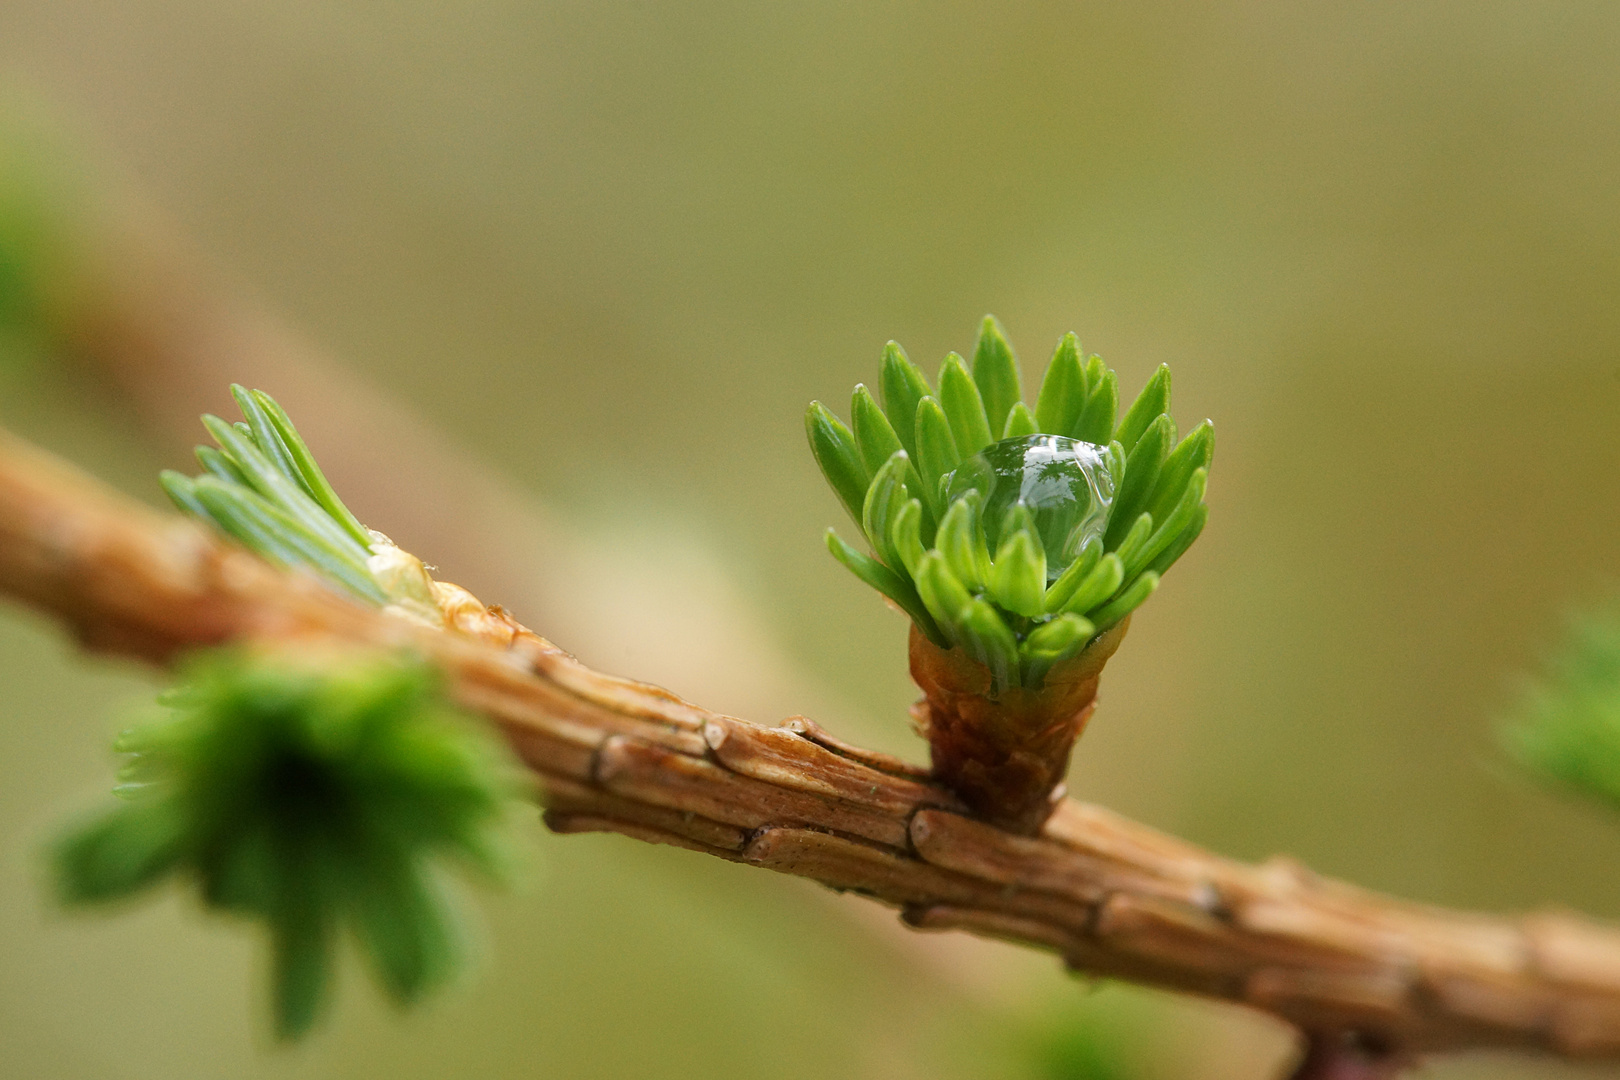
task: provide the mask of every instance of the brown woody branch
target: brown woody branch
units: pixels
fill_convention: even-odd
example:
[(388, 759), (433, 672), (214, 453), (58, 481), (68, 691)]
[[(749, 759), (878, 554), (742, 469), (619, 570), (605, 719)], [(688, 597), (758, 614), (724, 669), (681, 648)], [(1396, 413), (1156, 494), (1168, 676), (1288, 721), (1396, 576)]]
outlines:
[(1415, 905), (1321, 878), (1285, 858), (1254, 866), (1225, 859), (1091, 805), (1064, 802), (1038, 836), (1018, 836), (975, 820), (918, 766), (844, 744), (803, 717), (769, 728), (706, 711), (658, 688), (593, 672), (542, 639), (486, 614), (480, 636), (438, 632), (345, 601), (303, 575), (284, 574), (188, 522), (135, 505), (44, 454), (0, 432), (0, 588), (66, 621), (88, 647), (162, 664), (189, 648), (233, 641), (276, 643), (322, 640), (417, 649), (443, 668), (456, 699), (494, 721), (538, 778), (549, 826), (561, 833), (609, 831), (806, 877), (898, 906), (906, 923), (923, 930), (959, 929), (1055, 951), (1074, 969), (1240, 1002), (1290, 1020), (1327, 1046), (1347, 1038), (1379, 1055), (1512, 1046), (1573, 1056), (1620, 1054), (1620, 931), (1565, 912), (1502, 918)]

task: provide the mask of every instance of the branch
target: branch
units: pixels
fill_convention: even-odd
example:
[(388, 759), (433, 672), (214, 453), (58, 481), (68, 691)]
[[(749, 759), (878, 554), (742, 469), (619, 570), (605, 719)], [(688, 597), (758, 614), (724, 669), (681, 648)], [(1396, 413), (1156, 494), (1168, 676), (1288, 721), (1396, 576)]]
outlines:
[(1381, 1055), (1511, 1046), (1572, 1056), (1620, 1054), (1620, 931), (1572, 914), (1544, 913), (1509, 919), (1415, 905), (1321, 878), (1284, 858), (1253, 866), (1225, 859), (1092, 805), (1065, 801), (1037, 837), (1014, 835), (975, 820), (920, 768), (842, 743), (803, 717), (771, 729), (709, 712), (656, 687), (599, 674), (511, 622), (486, 621), (479, 638), (435, 631), (348, 602), (305, 575), (283, 573), (188, 522), (135, 505), (44, 453), (0, 432), (0, 588), (66, 621), (88, 647), (163, 664), (190, 648), (230, 642), (332, 641), (420, 651), (444, 671), (454, 698), (495, 722), (538, 779), (549, 825), (561, 833), (610, 831), (809, 878), (898, 906), (906, 923), (924, 930), (959, 929), (1055, 951), (1073, 969), (1238, 1002), (1278, 1015), (1323, 1039), (1347, 1037)]

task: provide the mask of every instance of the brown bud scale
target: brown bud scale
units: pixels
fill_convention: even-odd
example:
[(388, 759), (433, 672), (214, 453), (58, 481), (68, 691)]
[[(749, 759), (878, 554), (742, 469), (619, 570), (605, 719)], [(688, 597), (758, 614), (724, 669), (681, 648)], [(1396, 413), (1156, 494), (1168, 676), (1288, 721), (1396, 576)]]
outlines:
[(1095, 638), (1080, 654), (1051, 668), (1039, 690), (1015, 686), (993, 694), (991, 671), (960, 648), (939, 649), (913, 626), (910, 638), (910, 671), (926, 698), (912, 712), (921, 733), (930, 743), (933, 775), (962, 799), (978, 817), (1011, 831), (1034, 836), (1051, 813), (1068, 767), (1070, 753), (1094, 709), (1100, 673), (1130, 626), (1128, 618)]

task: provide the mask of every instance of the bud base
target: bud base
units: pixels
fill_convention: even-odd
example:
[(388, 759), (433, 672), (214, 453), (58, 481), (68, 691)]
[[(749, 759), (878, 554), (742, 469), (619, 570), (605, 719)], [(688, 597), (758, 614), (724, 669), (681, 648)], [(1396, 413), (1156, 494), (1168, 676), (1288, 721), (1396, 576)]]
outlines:
[(1040, 689), (1011, 688), (991, 697), (991, 672), (959, 648), (941, 650), (913, 627), (910, 638), (910, 668), (913, 679), (924, 692), (926, 705), (914, 711), (922, 733), (930, 743), (933, 775), (956, 793), (981, 818), (1004, 828), (1029, 835), (1037, 833), (1055, 805), (1074, 744), (1092, 713), (1102, 667), (1118, 646), (1130, 624), (1128, 618), (1092, 641), (1082, 653), (1050, 669)]

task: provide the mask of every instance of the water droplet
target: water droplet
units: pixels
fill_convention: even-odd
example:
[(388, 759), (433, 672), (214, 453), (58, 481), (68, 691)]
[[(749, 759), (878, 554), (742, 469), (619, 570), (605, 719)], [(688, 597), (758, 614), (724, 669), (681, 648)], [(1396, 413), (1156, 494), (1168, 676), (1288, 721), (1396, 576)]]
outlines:
[(996, 551), (1007, 514), (1020, 504), (1028, 509), (1046, 552), (1048, 581), (1055, 580), (1078, 556), (1087, 539), (1104, 534), (1115, 492), (1104, 447), (1061, 436), (1040, 434), (1003, 440), (967, 459), (941, 481), (949, 503), (976, 489), (984, 500), (983, 520), (990, 551)]

